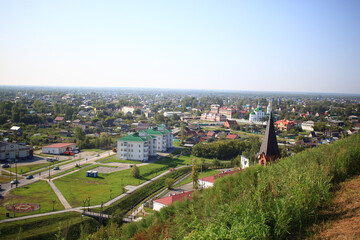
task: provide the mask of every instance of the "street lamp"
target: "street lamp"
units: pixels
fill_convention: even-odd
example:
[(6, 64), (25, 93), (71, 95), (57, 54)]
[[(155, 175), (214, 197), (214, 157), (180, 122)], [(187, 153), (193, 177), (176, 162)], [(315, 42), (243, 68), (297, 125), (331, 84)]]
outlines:
[(18, 187), (18, 183), (17, 174), (17, 159), (15, 159), (15, 163), (16, 173), (16, 189)]
[(54, 210), (54, 205), (56, 201), (54, 200), (52, 200), (53, 208), (53, 212)]
[(91, 211), (89, 210), (90, 202), (91, 197), (89, 195), (88, 197), (88, 211)]

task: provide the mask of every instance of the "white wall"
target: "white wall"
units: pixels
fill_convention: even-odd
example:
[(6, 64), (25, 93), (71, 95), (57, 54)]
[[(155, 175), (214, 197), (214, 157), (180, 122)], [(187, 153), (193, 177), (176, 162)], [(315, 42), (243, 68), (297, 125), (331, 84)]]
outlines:
[[(149, 152), (144, 150), (144, 143), (146, 142), (125, 141), (118, 141), (118, 153), (117, 155), (119, 159), (132, 160), (144, 161), (148, 160), (149, 154)], [(120, 145), (123, 144), (123, 146)]]
[(241, 168), (244, 169), (248, 167), (249, 167), (249, 158), (248, 160), (245, 156), (241, 155)]
[(160, 211), (161, 208), (166, 206), (166, 205), (153, 201), (153, 210), (158, 211)]
[(200, 179), (199, 178), (198, 183), (199, 188), (208, 188), (213, 186), (213, 183), (211, 182), (204, 181)]

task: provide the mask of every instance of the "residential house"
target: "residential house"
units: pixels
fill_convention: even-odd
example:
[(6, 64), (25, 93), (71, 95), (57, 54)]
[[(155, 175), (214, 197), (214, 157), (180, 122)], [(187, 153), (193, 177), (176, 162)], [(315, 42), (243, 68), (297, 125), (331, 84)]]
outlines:
[(230, 129), (234, 127), (238, 126), (237, 121), (233, 120), (226, 120), (224, 124), (225, 129), (226, 128), (230, 128)]
[(314, 131), (314, 121), (306, 121), (302, 123), (301, 126), (302, 130), (305, 131), (310, 131), (308, 132)]
[(55, 123), (64, 123), (65, 122), (65, 118), (63, 117), (58, 116), (58, 118), (57, 116), (54, 120)]
[(214, 184), (216, 179), (219, 178), (224, 177), (222, 176), (232, 175), (236, 173), (243, 171), (241, 170), (233, 170), (235, 171), (227, 170), (229, 171), (224, 171), (218, 174), (202, 178), (198, 179), (198, 184), (199, 188), (203, 189), (206, 188), (212, 187)]
[(281, 131), (288, 131), (292, 129), (295, 129), (295, 123), (296, 122), (292, 121), (286, 119), (282, 119), (284, 120), (279, 120), (275, 122), (275, 126)]
[(164, 207), (174, 203), (174, 202), (179, 201), (181, 202), (187, 199), (191, 200), (191, 195), (192, 195), (194, 191), (186, 191), (188, 192), (184, 192), (177, 194), (169, 194), (169, 196), (154, 200), (153, 203), (153, 210), (157, 211), (161, 211), (159, 210)]
[(238, 135), (234, 134), (229, 134), (224, 138), (232, 140), (239, 139)]

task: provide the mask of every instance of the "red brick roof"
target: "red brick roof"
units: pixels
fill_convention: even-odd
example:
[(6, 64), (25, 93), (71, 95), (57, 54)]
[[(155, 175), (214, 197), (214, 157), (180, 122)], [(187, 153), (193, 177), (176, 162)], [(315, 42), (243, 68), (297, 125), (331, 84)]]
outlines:
[(63, 121), (64, 119), (64, 117), (57, 117), (53, 120), (56, 121)]
[(236, 139), (238, 136), (235, 134), (228, 134), (226, 137), (226, 139)]
[(187, 198), (191, 200), (191, 196), (194, 191), (190, 191), (182, 193), (174, 195), (173, 195), (166, 197), (154, 200), (154, 201), (165, 205), (169, 205), (175, 202), (176, 201), (183, 201)]
[(209, 132), (208, 131), (207, 136), (211, 137), (215, 136), (215, 133), (213, 132)]
[(74, 145), (74, 143), (55, 143), (57, 144), (53, 144), (46, 146), (42, 147), (44, 148), (57, 148), (66, 147)]
[(209, 182), (214, 183), (215, 181), (215, 175), (211, 176), (210, 176), (198, 179), (206, 182)]

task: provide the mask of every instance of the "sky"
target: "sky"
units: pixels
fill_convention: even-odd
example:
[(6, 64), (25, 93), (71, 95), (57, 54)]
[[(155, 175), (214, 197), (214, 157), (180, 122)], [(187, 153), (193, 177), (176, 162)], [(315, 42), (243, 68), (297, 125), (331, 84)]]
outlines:
[(104, 1), (54, 1), (50, 0), (14, 1), (0, 0), (0, 85), (130, 87), (156, 88), (207, 89), (222, 90), (345, 93), (360, 93), (360, 0), (296, 0), (292, 1), (224, 0), (218, 1), (206, 0), (158, 1), (154, 0)]

